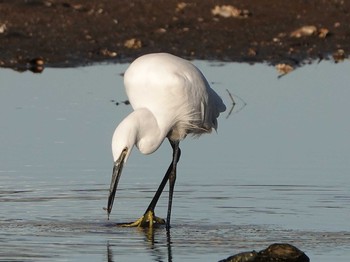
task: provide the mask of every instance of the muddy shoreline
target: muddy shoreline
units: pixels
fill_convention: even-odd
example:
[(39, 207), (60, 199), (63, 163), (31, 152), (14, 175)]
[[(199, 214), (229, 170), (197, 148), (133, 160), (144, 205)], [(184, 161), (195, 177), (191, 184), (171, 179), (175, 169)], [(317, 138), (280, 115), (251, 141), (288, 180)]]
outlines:
[(326, 59), (331, 59), (337, 62), (347, 58), (350, 51), (350, 2), (338, 0), (310, 1), (299, 0), (289, 1), (262, 0), (256, 1), (222, 1), (216, 0), (206, 1), (192, 0), (188, 1), (162, 0), (141, 1), (77, 0), (1, 0), (0, 5), (0, 66), (21, 71), (34, 68), (55, 67), (71, 67), (101, 62), (129, 62), (143, 54), (153, 52), (168, 52), (189, 59), (199, 59), (255, 63), (266, 62), (272, 65), (285, 64), (294, 68), (310, 62)]

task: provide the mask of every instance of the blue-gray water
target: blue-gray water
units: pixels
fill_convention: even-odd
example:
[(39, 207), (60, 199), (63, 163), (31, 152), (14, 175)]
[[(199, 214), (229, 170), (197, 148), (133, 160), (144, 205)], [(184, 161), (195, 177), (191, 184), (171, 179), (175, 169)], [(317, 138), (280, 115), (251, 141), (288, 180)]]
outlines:
[[(145, 156), (134, 150), (123, 172), (110, 222), (102, 208), (106, 206), (112, 167), (110, 143), (112, 134), (119, 121), (132, 110), (129, 105), (116, 106), (111, 100), (122, 101), (126, 99), (121, 75), (128, 65), (102, 65), (73, 69), (46, 69), (43, 74), (19, 73), (4, 69), (0, 69), (0, 261), (217, 261), (238, 252), (262, 249), (275, 242), (288, 242), (302, 249), (314, 261), (347, 261), (350, 254), (350, 122), (348, 117), (350, 93), (350, 62), (335, 64), (327, 62), (305, 66), (279, 79), (274, 68), (264, 65), (212, 63), (195, 61), (229, 108), (220, 118), (218, 132), (195, 139), (188, 138), (180, 144), (182, 151), (173, 206), (171, 235), (167, 236), (165, 229), (161, 227), (152, 233), (134, 228), (114, 227), (115, 223), (135, 220), (144, 212), (171, 159), (171, 148), (166, 141), (156, 153)], [(158, 216), (165, 217), (167, 202), (166, 191), (156, 210)], [(227, 120), (231, 102), (226, 89), (230, 91), (237, 103)]]

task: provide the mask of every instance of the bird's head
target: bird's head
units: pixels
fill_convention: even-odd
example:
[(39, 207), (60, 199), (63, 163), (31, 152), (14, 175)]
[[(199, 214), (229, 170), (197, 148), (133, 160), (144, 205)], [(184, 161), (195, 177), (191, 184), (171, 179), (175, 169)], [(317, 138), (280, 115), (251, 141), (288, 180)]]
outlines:
[(134, 125), (126, 118), (121, 122), (115, 130), (112, 139), (112, 149), (113, 161), (116, 162), (119, 160), (122, 155), (124, 164), (127, 160), (130, 154), (132, 149), (136, 142), (137, 134), (136, 135), (137, 129), (135, 125)]

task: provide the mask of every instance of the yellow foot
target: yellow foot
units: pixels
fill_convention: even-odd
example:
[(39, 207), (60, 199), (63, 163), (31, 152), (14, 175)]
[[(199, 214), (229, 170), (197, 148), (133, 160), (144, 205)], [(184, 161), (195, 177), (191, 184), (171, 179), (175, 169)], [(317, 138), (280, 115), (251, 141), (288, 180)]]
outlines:
[(121, 226), (126, 227), (147, 227), (152, 228), (154, 225), (165, 224), (165, 220), (161, 218), (155, 216), (154, 211), (147, 211), (143, 216), (134, 222), (130, 223), (121, 224)]

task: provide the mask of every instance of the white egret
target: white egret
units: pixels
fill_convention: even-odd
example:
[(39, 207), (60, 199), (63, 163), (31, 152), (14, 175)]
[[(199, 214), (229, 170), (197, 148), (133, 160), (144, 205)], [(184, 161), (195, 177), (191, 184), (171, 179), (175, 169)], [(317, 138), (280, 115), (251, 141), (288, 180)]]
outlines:
[(174, 186), (176, 178), (176, 168), (180, 155), (179, 142), (185, 138), (187, 134), (198, 135), (205, 133), (210, 133), (212, 129), (217, 129), (217, 119), (220, 113), (227, 110), (222, 100), (209, 85), (201, 71), (188, 61), (166, 53), (156, 53), (142, 56), (135, 60), (126, 71), (124, 77), (124, 83), (127, 95), (134, 110), (117, 126), (112, 139), (112, 149), (114, 165), (108, 200), (107, 212), (109, 217), (113, 204), (118, 183), (123, 167), (135, 145), (144, 154), (150, 154), (157, 150), (166, 137), (169, 140), (173, 150), (173, 157), (170, 165), (155, 195), (143, 216), (135, 222), (122, 225), (131, 226), (151, 227), (155, 224), (165, 224), (164, 220), (155, 216), (154, 209), (167, 181), (169, 180), (169, 195), (166, 228), (169, 229)]

